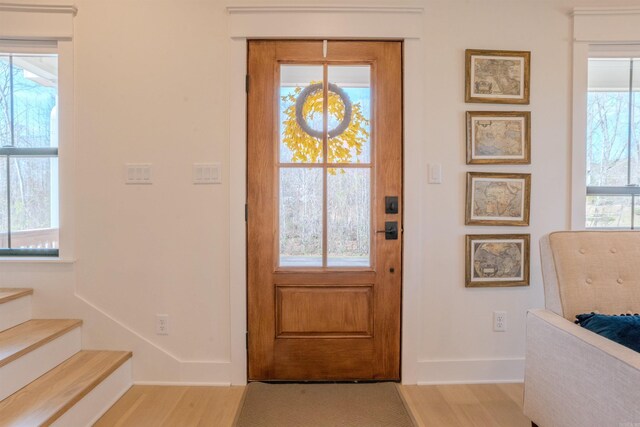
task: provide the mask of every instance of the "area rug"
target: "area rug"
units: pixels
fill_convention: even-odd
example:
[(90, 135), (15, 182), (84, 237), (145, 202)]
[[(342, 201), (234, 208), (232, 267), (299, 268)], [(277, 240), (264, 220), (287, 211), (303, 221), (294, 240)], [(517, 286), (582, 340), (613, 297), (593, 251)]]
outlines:
[(253, 382), (247, 386), (243, 403), (235, 422), (235, 427), (383, 427), (414, 427), (414, 423), (403, 402), (395, 383), (387, 383), (307, 384), (303, 383), (289, 384), (272, 384)]

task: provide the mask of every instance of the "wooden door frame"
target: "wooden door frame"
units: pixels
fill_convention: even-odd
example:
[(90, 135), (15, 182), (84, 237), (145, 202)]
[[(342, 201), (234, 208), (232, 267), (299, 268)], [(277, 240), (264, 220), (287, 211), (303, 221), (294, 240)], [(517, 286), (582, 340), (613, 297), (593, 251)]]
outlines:
[[(247, 373), (246, 332), (247, 328), (246, 225), (244, 218), (246, 198), (246, 143), (246, 104), (245, 79), (247, 64), (247, 39), (289, 38), (294, 39), (353, 39), (400, 40), (404, 41), (403, 62), (403, 106), (404, 110), (403, 137), (404, 162), (403, 167), (404, 193), (412, 196), (404, 199), (404, 243), (403, 247), (401, 368), (403, 384), (415, 384), (419, 379), (420, 306), (422, 275), (422, 217), (422, 185), (424, 181), (422, 159), (422, 147), (425, 141), (423, 95), (425, 70), (422, 57), (424, 53), (422, 8), (384, 7), (316, 7), (312, 6), (258, 7), (229, 7), (229, 76), (230, 80), (229, 177), (229, 195), (230, 337), (229, 383), (246, 385)], [(284, 27), (281, 23), (292, 19), (301, 24)]]

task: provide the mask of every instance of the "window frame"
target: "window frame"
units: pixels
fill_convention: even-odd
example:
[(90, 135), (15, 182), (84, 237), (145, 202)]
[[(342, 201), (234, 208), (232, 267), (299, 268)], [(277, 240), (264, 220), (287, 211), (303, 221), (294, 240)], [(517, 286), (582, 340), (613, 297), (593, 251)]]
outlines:
[[(627, 137), (627, 169), (627, 185), (621, 186), (594, 186), (585, 184), (586, 195), (585, 198), (585, 229), (594, 230), (636, 230), (640, 229), (640, 224), (634, 224), (635, 215), (634, 214), (635, 205), (640, 201), (640, 186), (630, 184), (629, 180), (631, 164), (631, 155), (630, 150), (632, 138), (631, 128), (629, 127), (629, 133)], [(586, 204), (588, 196), (630, 196), (631, 200), (630, 227), (586, 227)], [(587, 70), (590, 59), (618, 59), (629, 60), (630, 64), (636, 61), (640, 62), (640, 45), (591, 45), (589, 51), (589, 55), (587, 61)], [(628, 92), (630, 96), (629, 101), (629, 108), (633, 108), (632, 104), (635, 91), (637, 96), (640, 96), (640, 92), (632, 90), (633, 79), (630, 75)], [(587, 139), (585, 136), (584, 150), (585, 148), (585, 181), (587, 176), (586, 163), (586, 153), (588, 150)], [(588, 127), (588, 114), (585, 112), (585, 127)], [(633, 65), (630, 65), (629, 71), (631, 75), (633, 69)], [(587, 97), (589, 92), (589, 88), (587, 84)]]
[[(0, 55), (8, 54), (9, 55), (56, 55), (56, 60), (58, 60), (57, 49), (57, 43), (43, 42), (33, 42), (23, 43), (12, 41), (11, 43), (7, 43), (0, 40)], [(11, 147), (4, 147), (0, 146), (0, 157), (7, 157), (7, 175), (10, 171), (10, 163), (9, 159), (12, 157), (25, 158), (55, 158), (59, 160), (59, 147), (44, 147), (30, 148), (10, 146)], [(0, 257), (36, 257), (59, 258), (59, 248), (50, 249), (8, 248), (0, 247)], [(12, 230), (9, 223), (8, 232), (9, 247), (10, 246)], [(58, 197), (58, 211), (60, 209), (59, 200), (59, 176), (58, 178), (58, 188), (55, 190)], [(7, 181), (7, 197), (12, 189)], [(9, 210), (11, 202), (7, 200)], [(15, 123), (11, 123), (12, 128)], [(57, 95), (59, 100), (59, 92)], [(56, 90), (58, 93), (58, 86)]]
[[(572, 112), (571, 185), (570, 229), (575, 230), (586, 230), (587, 166), (587, 107), (588, 85), (588, 60), (592, 57), (640, 57), (640, 8), (603, 8), (583, 7), (573, 9), (573, 70), (572, 91), (573, 95)], [(605, 230), (608, 228), (589, 228), (589, 230)]]
[(74, 67), (73, 18), (77, 11), (73, 4), (52, 6), (38, 5), (12, 5), (8, 7), (0, 6), (0, 22), (8, 23), (0, 28), (0, 44), (5, 53), (55, 53), (58, 57), (58, 180), (59, 226), (59, 250), (57, 256), (36, 256), (32, 254), (0, 256), (0, 263), (75, 263), (75, 185), (74, 181), (75, 171), (74, 114)]

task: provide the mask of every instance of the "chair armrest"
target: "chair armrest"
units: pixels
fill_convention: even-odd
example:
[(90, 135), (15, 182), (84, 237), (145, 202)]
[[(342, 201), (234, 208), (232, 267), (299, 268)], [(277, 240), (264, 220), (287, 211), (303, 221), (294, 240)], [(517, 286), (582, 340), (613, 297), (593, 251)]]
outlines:
[(630, 349), (585, 329), (548, 310), (532, 310), (527, 313), (524, 414), (541, 427), (632, 426), (640, 425), (640, 354)]

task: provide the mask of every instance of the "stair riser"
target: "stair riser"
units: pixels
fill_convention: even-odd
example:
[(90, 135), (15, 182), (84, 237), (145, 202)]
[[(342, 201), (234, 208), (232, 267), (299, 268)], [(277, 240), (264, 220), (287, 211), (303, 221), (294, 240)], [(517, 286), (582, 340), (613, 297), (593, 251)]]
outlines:
[(6, 330), (31, 319), (31, 295), (28, 295), (0, 304), (0, 331)]
[(56, 427), (67, 427), (72, 426), (76, 427), (91, 426), (132, 386), (132, 363), (130, 358), (118, 368), (59, 418), (50, 425)]
[(11, 362), (4, 366), (0, 367), (0, 400), (4, 399), (61, 363), (81, 350), (81, 328), (77, 327), (63, 335), (24, 355)]

